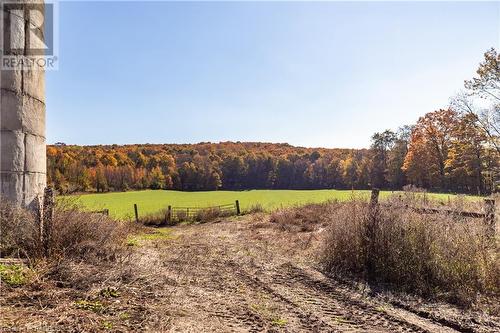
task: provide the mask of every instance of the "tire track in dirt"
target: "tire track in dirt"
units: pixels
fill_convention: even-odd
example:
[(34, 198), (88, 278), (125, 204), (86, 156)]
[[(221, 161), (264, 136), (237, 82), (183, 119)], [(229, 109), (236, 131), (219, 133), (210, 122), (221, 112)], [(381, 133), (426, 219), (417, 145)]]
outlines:
[(302, 330), (310, 332), (341, 332), (340, 330), (329, 324), (309, 311), (306, 311), (301, 307), (288, 298), (278, 292), (262, 282), (259, 278), (248, 273), (233, 263), (235, 277), (246, 283), (255, 290), (259, 290), (269, 296), (274, 302), (282, 304), (287, 310), (287, 315), (292, 315), (299, 320), (298, 321)]
[(487, 321), (482, 323), (478, 322), (476, 318), (472, 318), (470, 321), (465, 323), (437, 315), (428, 311), (420, 310), (403, 303), (399, 301), (391, 300), (390, 304), (397, 308), (413, 314), (422, 318), (424, 318), (440, 323), (445, 326), (452, 328), (460, 332), (466, 333), (481, 332), (500, 332), (500, 325), (492, 321)]
[(289, 293), (292, 297), (296, 297), (298, 302), (320, 314), (323, 320), (331, 323), (342, 322), (349, 322), (353, 330), (372, 331), (380, 330), (394, 332), (457, 332), (450, 328), (408, 312), (393, 308), (386, 304), (382, 305), (372, 304), (362, 300), (359, 296), (346, 288), (336, 284), (328, 279), (320, 280), (312, 276), (304, 270), (288, 262), (279, 268), (272, 276), (271, 284), (284, 293)]
[(377, 331), (384, 332), (424, 332), (426, 331), (408, 323), (394, 320), (384, 320), (383, 316), (373, 311), (369, 312), (366, 307), (361, 307), (357, 304), (340, 304), (333, 298), (293, 284), (288, 281), (280, 283), (276, 281), (269, 283), (265, 283), (256, 277), (247, 275), (245, 278), (251, 281), (255, 287), (259, 287), (271, 295), (279, 301), (286, 303), (290, 306), (290, 312), (305, 320), (301, 320), (302, 328), (306, 331), (333, 332), (356, 332), (369, 330), (373, 332)]
[(171, 273), (179, 284), (177, 289), (182, 291), (185, 304), (191, 305), (195, 304), (195, 310), (189, 308), (190, 315), (203, 316), (197, 320), (204, 326), (210, 322), (215, 325), (217, 331), (260, 332), (265, 331), (268, 325), (265, 318), (251, 310), (249, 302), (249, 296), (244, 292), (246, 284), (234, 277), (225, 260), (218, 260), (226, 254), (220, 243), (217, 248), (209, 248), (202, 242), (190, 242), (188, 246), (182, 246), (175, 249), (175, 253), (170, 253), (167, 258), (172, 269)]
[(248, 301), (238, 289), (228, 283), (227, 276), (217, 280), (219, 283), (214, 284), (208, 283), (205, 285), (204, 290), (214, 301), (206, 310), (208, 315), (217, 318), (222, 321), (222, 323), (232, 329), (240, 328), (249, 332), (262, 332), (267, 325), (264, 318), (257, 314), (251, 311)]
[(260, 332), (275, 329), (269, 319), (262, 316), (252, 303), (265, 300), (285, 310), (288, 317), (293, 316), (301, 330), (311, 332), (332, 332), (336, 330), (309, 313), (305, 313), (298, 307), (287, 299), (267, 288), (243, 270), (236, 266), (234, 262), (229, 261), (224, 269), (220, 270), (216, 284), (213, 279), (204, 284), (204, 290), (208, 293), (215, 299), (219, 298), (221, 300), (213, 303), (211, 308), (206, 310), (210, 316), (216, 317), (222, 320), (224, 324), (232, 328), (239, 328), (245, 331), (254, 332)]

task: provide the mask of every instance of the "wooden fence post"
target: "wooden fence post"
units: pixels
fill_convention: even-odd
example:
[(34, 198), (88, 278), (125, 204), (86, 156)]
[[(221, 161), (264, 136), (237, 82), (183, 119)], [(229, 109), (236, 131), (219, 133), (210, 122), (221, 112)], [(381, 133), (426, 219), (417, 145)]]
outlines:
[(139, 223), (138, 209), (137, 204), (134, 204), (134, 208), (136, 223)]
[(235, 202), (236, 210), (236, 214), (239, 215), (241, 214), (239, 200), (236, 200)]
[(171, 205), (168, 205), (166, 216), (166, 219), (165, 224), (167, 224), (167, 225), (171, 223), (172, 217), (172, 212)]
[(44, 195), (42, 194), (37, 196), (36, 201), (36, 207), (35, 211), (36, 215), (36, 221), (38, 228), (38, 240), (40, 247), (38, 248), (43, 248), (44, 238), (44, 226), (43, 213), (44, 199)]
[(379, 189), (375, 188), (371, 190), (370, 207), (371, 208), (375, 207), (378, 203), (379, 193), (380, 192)]
[(374, 252), (377, 250), (375, 249), (376, 243), (377, 221), (378, 220), (379, 208), (378, 202), (380, 190), (376, 188), (373, 188), (371, 194), (369, 206), (369, 219), (367, 222), (365, 232), (366, 241), (365, 248), (366, 253), (365, 256), (365, 264), (366, 272), (368, 280), (373, 280), (375, 271)]
[(52, 233), (53, 217), (54, 213), (55, 201), (55, 193), (51, 187), (46, 187), (44, 192), (43, 211), (43, 241), (44, 253), (46, 256), (49, 254), (49, 250)]
[(488, 199), (484, 199), (484, 211), (485, 215), (484, 218), (484, 222), (487, 228), (487, 232), (489, 236), (493, 236), (494, 238), (496, 231), (495, 210), (495, 201), (496, 200), (487, 198)]

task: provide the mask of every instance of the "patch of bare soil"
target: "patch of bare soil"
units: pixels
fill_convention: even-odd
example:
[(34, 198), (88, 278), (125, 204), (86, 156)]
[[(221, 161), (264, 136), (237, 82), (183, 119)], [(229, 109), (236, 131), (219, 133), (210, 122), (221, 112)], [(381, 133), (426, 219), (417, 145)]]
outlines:
[(478, 312), (468, 312), (445, 305), (420, 303), (412, 299), (375, 295), (364, 288), (351, 283), (343, 283), (325, 276), (317, 268), (315, 255), (318, 251), (323, 235), (324, 226), (318, 224), (311, 228), (284, 228), (270, 221), (267, 215), (257, 214), (203, 224), (172, 227), (166, 237), (145, 237), (135, 246), (130, 246), (128, 255), (112, 267), (96, 270), (81, 264), (65, 267), (68, 276), (58, 282), (48, 278), (21, 288), (1, 287), (0, 332), (91, 332), (100, 331), (123, 332), (395, 332), (484, 332), (500, 331), (500, 321), (497, 317)]

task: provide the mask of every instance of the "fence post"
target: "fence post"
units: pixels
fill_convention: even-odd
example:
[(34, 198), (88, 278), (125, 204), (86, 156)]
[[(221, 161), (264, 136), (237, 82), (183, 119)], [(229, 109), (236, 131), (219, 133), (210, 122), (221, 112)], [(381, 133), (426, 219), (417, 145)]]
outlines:
[(43, 248), (44, 240), (44, 226), (43, 213), (44, 199), (44, 195), (42, 194), (37, 196), (36, 201), (36, 211), (35, 209), (36, 216), (36, 220), (38, 228), (38, 241), (40, 245), (39, 249), (40, 248)]
[(484, 199), (484, 211), (485, 215), (484, 218), (484, 222), (487, 228), (487, 232), (489, 236), (493, 236), (494, 238), (496, 231), (495, 210), (495, 201), (496, 200), (487, 198), (488, 199)]
[(379, 189), (375, 188), (373, 188), (371, 192), (370, 205), (371, 208), (377, 205), (378, 204), (379, 192), (380, 192)]
[(371, 194), (369, 206), (369, 219), (367, 223), (365, 231), (366, 243), (365, 252), (366, 250), (366, 260), (365, 264), (368, 281), (374, 278), (375, 269), (374, 256), (376, 241), (376, 237), (377, 221), (379, 210), (378, 202), (380, 190), (376, 188), (373, 188)]
[(55, 199), (55, 193), (51, 187), (46, 187), (44, 192), (43, 211), (43, 243), (45, 255), (48, 255), (52, 232), (53, 217), (54, 213)]
[(235, 202), (236, 210), (236, 214), (239, 215), (241, 214), (239, 200), (236, 200)]
[(135, 215), (136, 223), (139, 223), (138, 209), (137, 204), (134, 204), (134, 211)]
[(172, 218), (171, 218), (172, 216), (171, 205), (168, 205), (166, 216), (166, 219), (165, 224), (167, 224), (167, 225), (171, 223)]

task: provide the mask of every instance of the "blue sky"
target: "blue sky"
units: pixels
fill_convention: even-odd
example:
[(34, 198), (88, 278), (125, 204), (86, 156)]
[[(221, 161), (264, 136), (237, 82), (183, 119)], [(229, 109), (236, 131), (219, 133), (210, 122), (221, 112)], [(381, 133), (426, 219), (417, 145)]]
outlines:
[(288, 2), (273, 3), (265, 2), (197, 3), (189, 2), (59, 2), (59, 69), (46, 74), (47, 114), (47, 139), (50, 144), (59, 141), (75, 144), (178, 143), (240, 141), (287, 142), (294, 145), (313, 147), (367, 147), (372, 133), (414, 122), (425, 113), (446, 106), (450, 97), (463, 87), (463, 80), (472, 78), (485, 50), (500, 45), (500, 4), (496, 2), (475, 3), (455, 2), (383, 2), (324, 2), (310, 3)]

